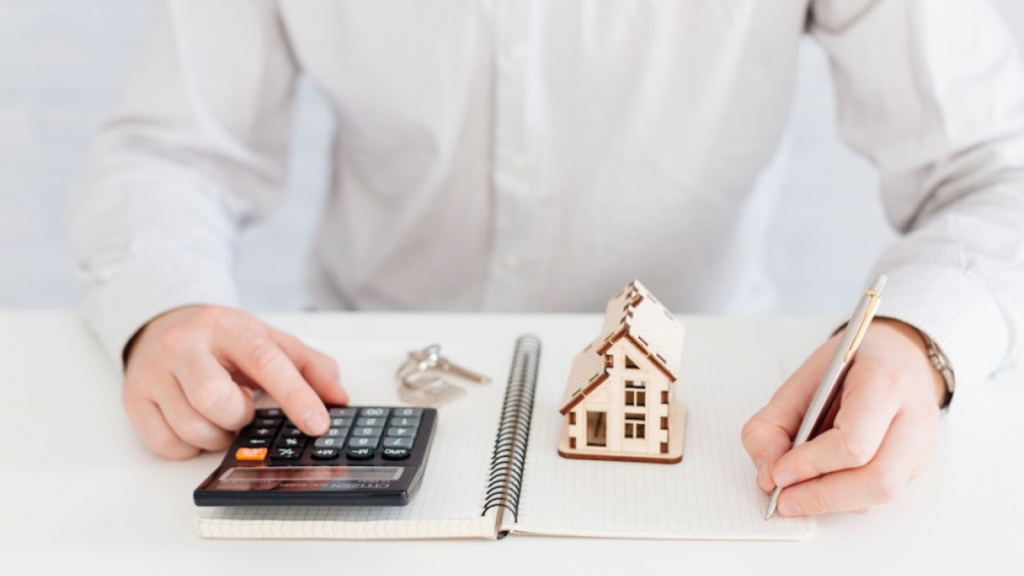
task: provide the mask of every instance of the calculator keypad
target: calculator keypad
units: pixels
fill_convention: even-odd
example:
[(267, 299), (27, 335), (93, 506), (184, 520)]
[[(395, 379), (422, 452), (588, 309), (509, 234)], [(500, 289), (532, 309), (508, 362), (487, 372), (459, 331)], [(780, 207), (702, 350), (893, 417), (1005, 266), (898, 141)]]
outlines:
[(421, 484), (438, 418), (436, 409), (370, 406), (366, 407), (328, 407), (330, 426), (324, 434), (314, 437), (303, 434), (279, 408), (257, 410), (253, 421), (240, 432), (221, 464), (194, 492), (194, 502), (201, 506), (405, 506)]
[(379, 457), (384, 460), (401, 460), (409, 458), (417, 440), (423, 415), (422, 408), (354, 407), (330, 407), (330, 428), (320, 437), (308, 437), (288, 420), (279, 408), (258, 410), (252, 423), (240, 432), (235, 459), (241, 465), (248, 463), (264, 465), (293, 465), (300, 460), (311, 461), (323, 465), (365, 464)]

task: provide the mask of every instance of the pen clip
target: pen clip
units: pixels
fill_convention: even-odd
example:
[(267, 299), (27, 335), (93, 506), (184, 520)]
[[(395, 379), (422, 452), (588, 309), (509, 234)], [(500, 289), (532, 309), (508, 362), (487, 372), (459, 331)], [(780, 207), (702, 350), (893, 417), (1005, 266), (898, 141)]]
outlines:
[(853, 357), (861, 342), (881, 300), (879, 293), (873, 289), (869, 289), (864, 292), (870, 299), (864, 313), (851, 344), (844, 357), (844, 362), (848, 363)]

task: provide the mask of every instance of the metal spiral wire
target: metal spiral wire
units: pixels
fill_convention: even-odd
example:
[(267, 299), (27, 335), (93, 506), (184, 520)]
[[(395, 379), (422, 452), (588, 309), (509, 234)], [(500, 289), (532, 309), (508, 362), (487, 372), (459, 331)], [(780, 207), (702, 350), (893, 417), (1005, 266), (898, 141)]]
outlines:
[(541, 341), (533, 335), (525, 335), (517, 339), (498, 430), (491, 462), (491, 468), (482, 516), (493, 508), (500, 508), (512, 513), (515, 520), (518, 521), (518, 508), (526, 457), (541, 350)]

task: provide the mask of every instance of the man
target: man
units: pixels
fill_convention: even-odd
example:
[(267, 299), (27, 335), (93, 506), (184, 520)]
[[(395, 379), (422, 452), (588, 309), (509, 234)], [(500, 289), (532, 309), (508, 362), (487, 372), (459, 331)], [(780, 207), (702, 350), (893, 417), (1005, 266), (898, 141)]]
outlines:
[(155, 452), (175, 459), (224, 448), (253, 412), (246, 386), (266, 389), (307, 434), (320, 434), (327, 426), (323, 402), (345, 403), (334, 362), (239, 310), (230, 268), (239, 227), (271, 210), (282, 188), (295, 77), (307, 74), (329, 100), (337, 119), (333, 177), (316, 248), (311, 291), (323, 308), (469, 310), (596, 310), (626, 280), (639, 276), (671, 308), (680, 312), (743, 313), (766, 311), (771, 300), (760, 270), (759, 240), (782, 172), (775, 157), (786, 120), (800, 39), (808, 29), (831, 55), (844, 137), (878, 166), (888, 216), (905, 235), (877, 264), (889, 277), (884, 303), (850, 370), (833, 429), (788, 454), (786, 450), (837, 339), (824, 343), (745, 427), (742, 435), (763, 490), (784, 486), (778, 512), (786, 516), (866, 509), (889, 499), (924, 466), (954, 380), (933, 366), (928, 354), (946, 358), (955, 371), (957, 395), (1018, 356), (1015, 344), (1024, 313), (1024, 77), (1012, 43), (990, 6), (977, 0), (571, 1), (340, 2), (223, 0), (215, 2), (162, 1), (129, 79), (121, 110), (99, 138), (74, 214), (72, 235), (85, 286), (84, 313), (115, 362), (125, 361), (125, 408), (143, 439)]

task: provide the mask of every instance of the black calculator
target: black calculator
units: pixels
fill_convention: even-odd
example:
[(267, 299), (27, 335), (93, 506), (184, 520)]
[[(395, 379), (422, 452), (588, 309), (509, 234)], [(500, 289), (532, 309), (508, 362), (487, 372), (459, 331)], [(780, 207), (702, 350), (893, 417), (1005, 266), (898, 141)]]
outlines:
[(400, 407), (329, 407), (330, 428), (323, 436), (309, 437), (296, 428), (278, 408), (257, 410), (253, 422), (241, 431), (218, 468), (194, 492), (194, 503), (200, 506), (405, 506), (421, 483), (437, 420), (437, 409)]

